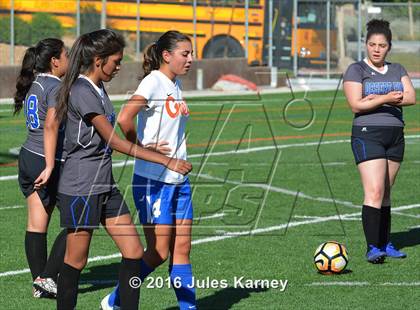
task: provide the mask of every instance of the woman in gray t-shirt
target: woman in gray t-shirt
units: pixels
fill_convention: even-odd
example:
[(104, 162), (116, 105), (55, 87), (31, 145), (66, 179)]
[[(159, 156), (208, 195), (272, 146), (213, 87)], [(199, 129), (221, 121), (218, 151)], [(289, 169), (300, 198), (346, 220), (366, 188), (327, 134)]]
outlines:
[[(67, 51), (62, 40), (54, 38), (47, 38), (40, 41), (34, 46), (27, 49), (24, 56), (16, 84), (16, 92), (14, 98), (14, 114), (18, 113), (23, 109), (26, 122), (27, 132), (26, 140), (20, 149), (18, 161), (18, 180), (20, 188), (26, 199), (28, 214), (25, 238), (25, 251), (33, 282), (33, 297), (38, 298), (55, 297), (57, 276), (64, 256), (66, 234), (64, 230), (56, 237), (49, 256), (47, 260), (47, 232), (52, 213), (56, 204), (57, 186), (61, 164), (65, 157), (65, 150), (63, 149), (64, 133), (57, 130), (57, 134), (48, 139), (44, 139), (44, 133), (49, 131), (51, 115), (55, 116), (56, 91), (60, 83), (60, 79), (67, 70)], [(49, 143), (55, 145), (54, 152), (50, 156), (50, 160), (46, 162), (45, 158), (48, 151), (43, 146)], [(40, 179), (47, 173), (51, 182), (41, 184)]]
[(415, 104), (415, 91), (405, 69), (399, 64), (386, 62), (385, 59), (391, 48), (392, 33), (389, 27), (389, 22), (382, 20), (371, 20), (367, 25), (366, 48), (367, 58), (349, 66), (344, 76), (344, 93), (351, 108), (355, 115), (353, 122), (351, 144), (357, 166), (360, 173), (364, 191), (364, 199), (362, 213), (362, 222), (367, 244), (366, 259), (372, 263), (382, 263), (386, 257), (402, 258), (407, 255), (394, 247), (390, 241), (390, 228), (391, 224), (390, 209), (391, 202), (390, 193), (404, 156), (404, 125), (402, 107)]

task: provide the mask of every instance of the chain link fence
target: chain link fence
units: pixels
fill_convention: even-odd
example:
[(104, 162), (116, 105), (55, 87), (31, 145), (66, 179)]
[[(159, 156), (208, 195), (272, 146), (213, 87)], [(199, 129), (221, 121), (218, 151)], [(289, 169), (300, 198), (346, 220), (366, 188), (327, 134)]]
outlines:
[(281, 71), (285, 71), (295, 75), (317, 75), (328, 77), (340, 74), (352, 62), (362, 58), (364, 54), (365, 23), (372, 18), (382, 18), (390, 21), (394, 39), (390, 60), (400, 62), (407, 67), (409, 71), (420, 72), (418, 56), (420, 49), (420, 3), (407, 2), (399, 3), (364, 2), (356, 0), (213, 0), (167, 0), (163, 1), (145, 0), (59, 0), (53, 1), (31, 0), (0, 0), (0, 65), (19, 65), (27, 47), (46, 37), (60, 37), (70, 47), (78, 35), (102, 28), (109, 28), (120, 32), (126, 39), (125, 61), (138, 61), (142, 59), (142, 52), (146, 46), (154, 41), (167, 30), (175, 29), (190, 35), (194, 45), (195, 54), (198, 59), (211, 58), (225, 58), (246, 57), (249, 65), (274, 67)]

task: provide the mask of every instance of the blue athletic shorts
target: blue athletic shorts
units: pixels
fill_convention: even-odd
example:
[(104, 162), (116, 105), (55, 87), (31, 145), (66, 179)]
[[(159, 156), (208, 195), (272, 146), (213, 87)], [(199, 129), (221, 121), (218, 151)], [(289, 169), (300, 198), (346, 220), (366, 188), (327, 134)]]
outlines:
[(171, 225), (175, 224), (175, 220), (184, 219), (193, 219), (193, 212), (191, 187), (188, 179), (182, 183), (178, 184), (170, 184), (153, 180), (134, 174), (132, 183), (133, 187), (133, 197), (139, 216), (140, 222), (143, 224), (162, 224)]

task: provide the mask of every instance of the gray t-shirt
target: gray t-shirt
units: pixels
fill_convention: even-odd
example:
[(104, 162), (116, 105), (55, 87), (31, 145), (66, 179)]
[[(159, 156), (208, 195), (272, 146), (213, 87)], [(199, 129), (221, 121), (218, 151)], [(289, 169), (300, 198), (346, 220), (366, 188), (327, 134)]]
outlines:
[[(359, 61), (349, 66), (343, 77), (344, 82), (349, 81), (358, 82), (362, 84), (362, 98), (363, 98), (371, 94), (383, 95), (393, 91), (403, 91), (403, 85), (401, 81), (402, 77), (407, 75), (406, 71), (400, 64), (394, 63), (386, 63), (387, 67), (388, 67), (386, 73), (381, 73), (372, 68), (364, 61)], [(385, 104), (376, 109), (365, 113), (356, 113), (353, 122), (353, 126), (391, 126), (404, 127), (402, 108), (391, 105)]]
[(109, 192), (113, 186), (111, 150), (103, 138), (99, 134), (89, 120), (88, 114), (106, 115), (113, 127), (115, 122), (115, 113), (111, 102), (102, 85), (98, 87), (85, 77), (80, 76), (72, 86), (70, 92), (66, 124), (66, 144), (67, 156), (59, 182), (59, 193), (74, 196), (85, 196)]
[[(24, 111), (28, 133), (27, 138), (23, 146), (26, 149), (41, 156), (44, 156), (44, 136), (43, 131), (48, 108), (55, 107), (57, 102), (56, 97), (57, 92), (60, 81), (59, 77), (49, 74), (38, 74), (32, 84), (26, 96), (24, 104)], [(63, 149), (64, 137), (64, 130), (63, 126), (60, 126), (56, 150), (56, 159), (60, 160), (65, 158), (65, 153)]]

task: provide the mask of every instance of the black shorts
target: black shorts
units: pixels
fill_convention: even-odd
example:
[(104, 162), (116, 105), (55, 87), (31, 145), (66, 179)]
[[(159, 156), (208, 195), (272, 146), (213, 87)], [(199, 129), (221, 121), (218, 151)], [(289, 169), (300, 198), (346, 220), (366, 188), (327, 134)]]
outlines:
[(111, 218), (130, 213), (128, 208), (123, 198), (118, 189), (115, 187), (109, 192), (88, 196), (70, 196), (65, 194), (59, 193), (60, 221), (62, 227), (69, 228), (75, 228), (94, 229), (99, 228), (99, 224), (107, 218)]
[(376, 159), (383, 158), (398, 162), (403, 162), (405, 144), (403, 127), (385, 126), (353, 126), (352, 130), (351, 143), (352, 148), (356, 163), (357, 164), (366, 161)]
[[(34, 182), (45, 168), (45, 158), (42, 156), (34, 153), (22, 147), (19, 154), (18, 161), (18, 181), (22, 192), (27, 199), (35, 190), (34, 187)], [(62, 165), (60, 161), (55, 161), (55, 167), (46, 186), (41, 189), (37, 190), (37, 192), (44, 206), (44, 207), (55, 206), (57, 199), (57, 193), (58, 181)]]

